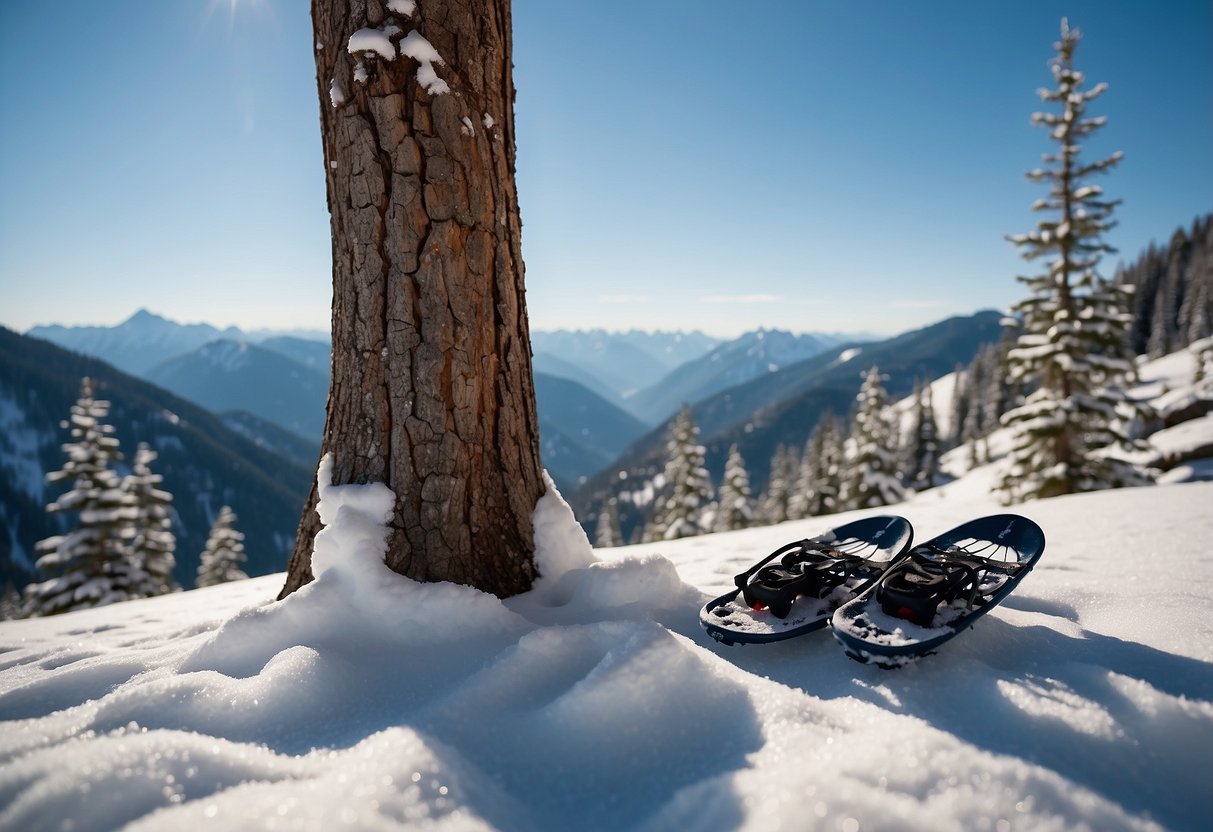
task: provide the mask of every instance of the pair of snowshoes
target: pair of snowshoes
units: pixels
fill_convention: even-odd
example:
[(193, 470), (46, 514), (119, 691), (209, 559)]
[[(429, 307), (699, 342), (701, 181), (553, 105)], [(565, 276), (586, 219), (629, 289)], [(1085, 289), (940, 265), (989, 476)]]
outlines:
[(834, 636), (851, 659), (884, 667), (897, 667), (933, 652), (1002, 601), (1034, 566), (1044, 550), (1044, 533), (1036, 523), (1019, 515), (1003, 514), (976, 519), (912, 548), (913, 529), (906, 519), (894, 516), (877, 516), (849, 523), (812, 538), (786, 545), (735, 578), (736, 589), (711, 601), (700, 611), (700, 621), (709, 635), (724, 644), (775, 642), (830, 626)]

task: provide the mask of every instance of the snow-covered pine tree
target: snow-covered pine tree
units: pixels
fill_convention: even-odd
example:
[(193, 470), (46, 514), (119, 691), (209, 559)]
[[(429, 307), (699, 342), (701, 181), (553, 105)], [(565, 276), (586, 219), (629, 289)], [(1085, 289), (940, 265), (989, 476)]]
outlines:
[(934, 412), (931, 386), (921, 383), (916, 384), (911, 422), (903, 454), (903, 482), (907, 488), (920, 492), (933, 487), (937, 475), (940, 451), (937, 424)]
[(1179, 322), (1179, 314), (1185, 298), (1185, 286), (1184, 275), (1187, 270), (1192, 250), (1191, 240), (1181, 227), (1173, 234), (1168, 251), (1165, 268), (1157, 294), (1147, 350), (1151, 358), (1161, 357), (1182, 346)]
[(816, 468), (812, 452), (812, 434), (806, 441), (788, 497), (787, 509), (788, 519), (802, 519), (810, 516), (812, 496), (816, 489)]
[(113, 427), (104, 423), (111, 403), (94, 398), (92, 379), (83, 378), (79, 400), (71, 409), (70, 421), (62, 423), (74, 440), (61, 446), (68, 458), (62, 468), (46, 475), (49, 483), (71, 480), (71, 488), (46, 508), (49, 513), (78, 514), (77, 525), (67, 533), (39, 541), (37, 568), (49, 579), (26, 586), (25, 593), (28, 614), (42, 616), (104, 605), (136, 597), (144, 577), (130, 559), (129, 542), (134, 535), (133, 522), (135, 514), (132, 497), (124, 491), (119, 475), (109, 465), (121, 458)]
[(843, 444), (842, 430), (837, 418), (832, 412), (828, 411), (820, 417), (809, 438), (809, 453), (812, 458), (813, 472), (813, 490), (809, 496), (807, 516), (819, 516), (839, 511), (839, 499)]
[(622, 546), (623, 540), (618, 512), (614, 498), (605, 501), (598, 515), (595, 533), (595, 548), (610, 548)]
[(711, 481), (704, 465), (705, 448), (697, 442), (699, 431), (689, 407), (684, 407), (673, 423), (667, 443), (667, 461), (665, 476), (671, 490), (670, 495), (660, 506), (654, 520), (654, 534), (660, 534), (660, 539), (669, 540), (698, 535), (704, 532), (702, 513), (711, 503), (712, 491)]
[(1193, 377), (1193, 383), (1204, 388), (1213, 387), (1213, 335), (1190, 343), (1189, 350), (1193, 356), (1195, 364), (1195, 369)]
[(717, 508), (712, 530), (718, 532), (748, 528), (754, 521), (754, 510), (748, 473), (737, 445), (734, 443), (730, 448), (719, 493)]
[(1018, 279), (1032, 291), (1030, 297), (1013, 307), (1022, 320), (1022, 332), (1007, 357), (1010, 380), (1036, 384), (1022, 405), (1005, 414), (1003, 422), (1015, 431), (1008, 468), (998, 487), (1008, 502), (1145, 482), (1144, 475), (1109, 452), (1135, 447), (1123, 428), (1118, 410), (1131, 405), (1120, 384), (1131, 370), (1119, 352), (1109, 350), (1109, 341), (1129, 334), (1121, 310), (1116, 307), (1117, 293), (1103, 291), (1097, 269), (1102, 255), (1114, 251), (1101, 237), (1114, 224), (1110, 216), (1118, 201), (1108, 199), (1091, 179), (1110, 170), (1123, 156), (1118, 152), (1098, 161), (1082, 162), (1080, 142), (1103, 126), (1107, 118), (1086, 116), (1087, 105), (1106, 90), (1104, 83), (1083, 92), (1084, 75), (1072, 66), (1080, 34), (1063, 20), (1052, 68), (1057, 87), (1039, 91), (1044, 102), (1060, 104), (1061, 112), (1035, 113), (1032, 121), (1049, 129), (1059, 152), (1042, 156), (1046, 166), (1029, 172), (1028, 179), (1049, 184), (1049, 195), (1033, 204), (1033, 210), (1051, 212), (1050, 218), (1039, 220), (1036, 231), (1009, 237), (1027, 261), (1050, 257), (1044, 273)]
[(162, 476), (152, 472), (150, 466), (158, 456), (147, 443), (139, 443), (133, 460), (132, 471), (123, 481), (125, 490), (132, 496), (137, 514), (135, 520), (135, 535), (131, 545), (132, 559), (144, 575), (145, 581), (139, 588), (139, 596), (152, 596), (164, 594), (180, 589), (171, 574), (176, 563), (174, 555), (176, 540), (171, 530), (170, 507), (173, 495), (159, 488), (163, 480)]
[(221, 509), (210, 530), (197, 574), (196, 586), (200, 588), (248, 578), (247, 574), (240, 568), (240, 564), (246, 561), (243, 542), (244, 535), (233, 527), (237, 517), (230, 507), (225, 505)]
[(1193, 248), (1189, 260), (1187, 277), (1188, 287), (1179, 314), (1178, 325), (1185, 343), (1191, 344), (1213, 335), (1213, 213), (1194, 221), (1190, 236)]
[(841, 501), (845, 510), (882, 506), (901, 501), (904, 497), (904, 491), (897, 477), (896, 458), (891, 439), (893, 432), (881, 375), (877, 366), (872, 366), (866, 374), (857, 401), (858, 405), (850, 438), (847, 443), (848, 452), (845, 465)]
[(961, 431), (961, 440), (967, 447), (966, 455), (968, 468), (972, 469), (986, 461), (982, 440), (986, 432), (985, 418), (987, 414), (986, 397), (988, 390), (988, 373), (984, 351), (978, 350), (966, 373), (966, 407), (965, 418)]
[(799, 464), (794, 450), (780, 443), (772, 456), (767, 485), (759, 501), (759, 513), (763, 521), (768, 524), (777, 524), (789, 519), (789, 501)]
[(1010, 326), (1006, 326), (1003, 339), (984, 348), (988, 370), (986, 389), (983, 399), (983, 406), (986, 412), (983, 416), (983, 423), (987, 435), (1000, 427), (1002, 415), (1008, 411), (1018, 401), (1019, 391), (1009, 383), (1007, 368), (1007, 354), (1019, 334)]
[(16, 591), (11, 582), (5, 581), (3, 592), (0, 596), (0, 621), (5, 620), (14, 620), (22, 617), (23, 613), (23, 606), (20, 594)]
[(954, 381), (949, 405), (950, 425), (946, 447), (949, 449), (959, 447), (963, 440), (963, 430), (968, 410), (968, 398), (966, 386), (967, 368), (963, 365), (958, 363), (955, 368), (953, 374)]

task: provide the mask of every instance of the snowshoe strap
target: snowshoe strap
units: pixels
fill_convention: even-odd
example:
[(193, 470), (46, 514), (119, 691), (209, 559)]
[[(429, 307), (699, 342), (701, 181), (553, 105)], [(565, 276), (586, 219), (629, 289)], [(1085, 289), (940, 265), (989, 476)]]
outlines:
[(884, 575), (877, 588), (877, 598), (884, 613), (930, 628), (940, 604), (950, 604), (961, 599), (966, 607), (972, 607), (979, 596), (989, 592), (988, 585), (982, 593), (987, 576), (992, 573), (1008, 577), (1018, 572), (1022, 564), (996, 561), (955, 550), (946, 550), (928, 543), (911, 552), (910, 556)]
[[(805, 540), (785, 547), (736, 578), (746, 603), (752, 608), (760, 610), (766, 609), (779, 618), (786, 617), (797, 597), (804, 596), (823, 598), (849, 578), (858, 567), (868, 563), (865, 559), (852, 555), (846, 555), (817, 541)], [(778, 555), (783, 555), (778, 565), (767, 565)]]

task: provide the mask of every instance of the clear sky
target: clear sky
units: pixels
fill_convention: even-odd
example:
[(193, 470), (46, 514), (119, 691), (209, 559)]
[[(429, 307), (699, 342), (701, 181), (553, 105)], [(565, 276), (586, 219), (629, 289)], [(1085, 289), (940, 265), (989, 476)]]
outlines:
[[(532, 328), (697, 329), (728, 336), (753, 328), (895, 332), (982, 307), (1004, 307), (1022, 294), (1013, 276), (1026, 268), (1002, 235), (1032, 228), (1031, 203), (1041, 192), (1022, 177), (1048, 147), (1044, 131), (1029, 125), (1063, 14), (1085, 33), (1075, 61), (1091, 80), (1111, 85), (1092, 111), (1110, 118), (1089, 152), (1125, 151), (1125, 162), (1104, 182), (1109, 195), (1125, 199), (1111, 241), (1127, 257), (1213, 207), (1213, 2), (1027, 1), (1016, 2), (862, 2), (670, 0), (629, 5), (586, 0), (514, 0), (518, 173)], [(114, 324), (142, 306), (179, 321), (258, 328), (328, 327), (330, 290), (329, 241), (308, 4), (302, 0), (62, 0), (53, 4), (0, 1), (0, 323), (23, 331), (36, 323)]]

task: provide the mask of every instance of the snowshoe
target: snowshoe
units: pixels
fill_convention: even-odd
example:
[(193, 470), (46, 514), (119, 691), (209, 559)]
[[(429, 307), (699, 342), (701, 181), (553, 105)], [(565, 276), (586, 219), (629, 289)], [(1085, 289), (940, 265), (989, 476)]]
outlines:
[(922, 656), (928, 656), (1003, 600), (1033, 567), (1045, 549), (1044, 533), (1036, 523), (1020, 515), (1006, 514), (980, 518), (961, 525), (912, 549), (908, 555), (885, 572), (867, 591), (836, 609), (831, 622), (834, 636), (850, 658), (888, 668), (899, 667)]
[(824, 627), (835, 609), (868, 588), (898, 558), (908, 550), (913, 534), (911, 524), (902, 517), (876, 516), (849, 523), (814, 537), (785, 545), (734, 579), (738, 588), (707, 603), (700, 613), (700, 622), (709, 635), (723, 644), (776, 642)]

